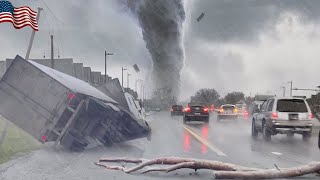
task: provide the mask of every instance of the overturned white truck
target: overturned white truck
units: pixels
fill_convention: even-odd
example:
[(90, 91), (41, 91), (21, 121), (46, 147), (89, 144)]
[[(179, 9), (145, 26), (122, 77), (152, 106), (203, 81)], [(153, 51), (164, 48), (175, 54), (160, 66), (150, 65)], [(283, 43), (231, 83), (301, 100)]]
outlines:
[(94, 140), (108, 146), (112, 144), (144, 137), (149, 137), (151, 131), (147, 122), (139, 118), (108, 96), (85, 82), (65, 74), (32, 61), (26, 61), (18, 55), (7, 70), (0, 82), (0, 114), (13, 123), (31, 135), (39, 141), (43, 143), (50, 142), (55, 142), (55, 145), (60, 144), (65, 147), (72, 150), (79, 151), (84, 150), (87, 145)]

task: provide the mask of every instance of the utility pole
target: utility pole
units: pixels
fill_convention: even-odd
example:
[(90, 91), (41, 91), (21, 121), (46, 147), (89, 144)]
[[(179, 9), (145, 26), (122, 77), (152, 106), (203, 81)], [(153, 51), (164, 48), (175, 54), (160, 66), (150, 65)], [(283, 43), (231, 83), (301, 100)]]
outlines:
[(107, 51), (105, 51), (105, 84), (107, 81), (107, 56), (110, 55), (115, 55), (112, 53), (107, 53)]
[(286, 89), (286, 87), (284, 86), (282, 86), (283, 92), (283, 97), (285, 97)]
[(49, 36), (51, 37), (51, 68), (54, 69), (54, 52), (53, 39), (53, 35)]
[(123, 84), (123, 72), (126, 70), (128, 70), (122, 67), (122, 89), (124, 87)]
[(293, 88), (292, 90), (293, 83), (292, 80), (287, 83), (290, 83), (290, 97), (292, 97), (292, 92)]
[[(33, 43), (36, 30), (35, 32), (33, 29), (31, 36), (29, 43), (29, 44), (26, 55), (25, 60), (28, 60), (30, 55), (31, 50)], [(37, 8), (38, 10), (38, 12), (36, 17), (36, 21), (39, 22), (40, 14), (40, 12), (44, 9), (39, 7)]]
[(129, 86), (129, 80), (131, 79), (129, 79), (131, 75), (131, 74), (127, 72), (127, 88), (131, 88)]

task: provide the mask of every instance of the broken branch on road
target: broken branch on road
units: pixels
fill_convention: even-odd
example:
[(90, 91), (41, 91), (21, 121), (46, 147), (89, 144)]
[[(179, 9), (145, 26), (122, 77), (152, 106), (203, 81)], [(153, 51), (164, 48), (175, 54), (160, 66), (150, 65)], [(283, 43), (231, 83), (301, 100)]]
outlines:
[[(119, 158), (103, 158), (94, 164), (103, 167), (109, 170), (117, 170), (122, 171), (125, 173), (129, 173), (136, 172), (141, 169), (146, 168), (142, 173), (155, 172), (163, 172), (168, 173), (180, 169), (191, 169), (195, 170), (201, 169), (214, 170), (213, 174), (216, 179), (234, 179), (238, 178), (253, 179), (264, 179), (285, 178), (302, 176), (307, 174), (318, 173), (320, 170), (320, 162), (314, 162), (304, 165), (296, 167), (288, 168), (261, 169), (241, 166), (234, 164), (217, 161), (208, 160), (200, 159), (187, 158), (173, 157), (163, 157), (149, 160), (147, 159), (141, 159)], [(113, 166), (105, 164), (106, 162), (113, 163), (127, 163), (138, 164), (132, 167), (120, 166)], [(154, 165), (159, 165), (165, 167), (161, 167), (147, 168)]]

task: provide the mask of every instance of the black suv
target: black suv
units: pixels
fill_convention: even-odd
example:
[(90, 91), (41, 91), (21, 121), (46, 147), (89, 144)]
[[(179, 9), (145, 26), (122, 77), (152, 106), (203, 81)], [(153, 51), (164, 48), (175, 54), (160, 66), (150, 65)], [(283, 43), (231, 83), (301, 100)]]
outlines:
[(183, 114), (183, 106), (181, 105), (173, 105), (171, 109), (171, 116), (179, 115), (182, 116)]
[(184, 123), (186, 123), (190, 121), (202, 121), (206, 123), (210, 122), (209, 121), (209, 108), (204, 105), (198, 104), (189, 104), (184, 110), (184, 115), (183, 119)]

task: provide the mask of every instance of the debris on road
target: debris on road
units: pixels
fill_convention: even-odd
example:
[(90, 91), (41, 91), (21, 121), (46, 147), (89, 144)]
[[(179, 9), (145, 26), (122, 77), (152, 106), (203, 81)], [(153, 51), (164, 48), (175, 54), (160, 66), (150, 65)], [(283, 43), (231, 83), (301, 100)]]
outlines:
[[(184, 168), (197, 170), (202, 169), (214, 170), (213, 174), (216, 179), (270, 179), (283, 178), (296, 177), (314, 173), (320, 173), (320, 162), (313, 162), (306, 165), (302, 165), (297, 167), (287, 168), (266, 169), (262, 169), (239, 166), (235, 164), (227, 163), (216, 161), (200, 159), (185, 158), (175, 157), (165, 157), (163, 158), (158, 158), (150, 160), (144, 159), (115, 158), (101, 158), (95, 165), (103, 167), (110, 170), (119, 170), (125, 173), (130, 173), (135, 172), (148, 166), (155, 165), (166, 165), (166, 168), (157, 167), (159, 168), (150, 168), (143, 171), (142, 173), (155, 172), (155, 171), (168, 173), (180, 169), (184, 169)], [(111, 166), (104, 163), (106, 162), (131, 163), (138, 164), (130, 168), (123, 166)]]
[(32, 61), (27, 61), (17, 55), (4, 75), (0, 82), (0, 114), (17, 126), (24, 130), (42, 143), (51, 142), (55, 142), (55, 145), (59, 144), (69, 149), (77, 151), (81, 151), (94, 140), (98, 141), (104, 145), (109, 146), (116, 143), (150, 136), (150, 129), (146, 121), (137, 118), (129, 111), (124, 108), (116, 101), (94, 87), (78, 79)]

